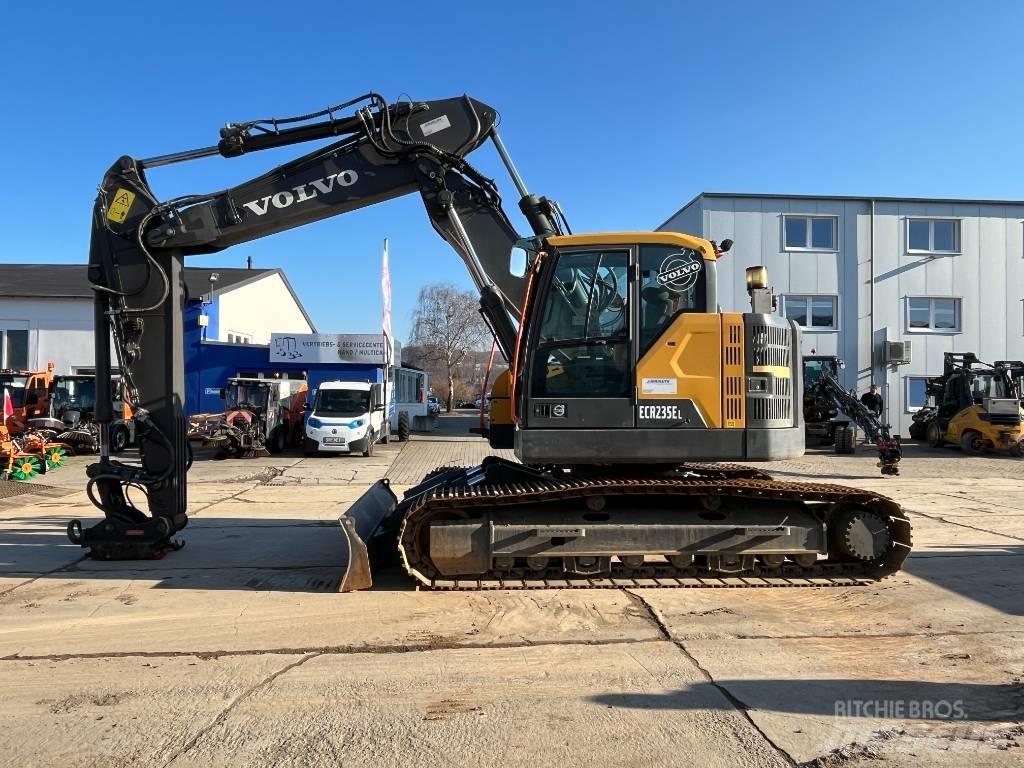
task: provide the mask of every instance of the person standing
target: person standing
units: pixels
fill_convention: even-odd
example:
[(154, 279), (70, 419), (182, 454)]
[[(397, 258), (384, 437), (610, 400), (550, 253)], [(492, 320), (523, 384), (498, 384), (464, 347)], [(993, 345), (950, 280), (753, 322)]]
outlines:
[(860, 399), (862, 404), (876, 417), (880, 419), (883, 409), (883, 401), (882, 397), (878, 392), (877, 385), (871, 384), (868, 392), (862, 395)]

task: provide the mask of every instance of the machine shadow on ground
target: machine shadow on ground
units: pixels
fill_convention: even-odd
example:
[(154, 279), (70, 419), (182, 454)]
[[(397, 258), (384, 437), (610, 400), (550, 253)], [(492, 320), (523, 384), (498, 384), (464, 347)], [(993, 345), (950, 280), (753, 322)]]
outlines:
[(929, 551), (911, 555), (903, 566), (903, 570), (968, 600), (986, 605), (1009, 616), (1024, 616), (1024, 545), (1011, 545), (973, 544), (968, 551)]
[[(0, 577), (115, 580), (136, 579), (154, 582), (152, 588), (318, 592), (337, 591), (347, 563), (346, 542), (336, 520), (306, 520), (263, 518), (198, 518), (178, 536), (187, 544), (182, 550), (169, 552), (163, 559), (139, 561), (100, 561), (91, 559), (83, 550), (69, 542), (65, 535), (66, 517), (8, 517), (0, 531)], [(413, 589), (413, 582), (399, 569), (397, 555), (386, 557), (375, 590)]]
[[(347, 565), (346, 543), (338, 522), (332, 518), (320, 520), (276, 518), (198, 517), (179, 535), (187, 544), (181, 551), (169, 552), (163, 560), (135, 561), (94, 561), (65, 537), (66, 517), (52, 516), (9, 517), (0, 531), (0, 576), (35, 578), (115, 579), (136, 578), (154, 582), (153, 588), (317, 592), (336, 591)], [(930, 550), (910, 555), (904, 570), (939, 587), (1012, 616), (1024, 615), (1024, 602), (1021, 598), (1024, 545), (976, 545), (968, 549)], [(375, 576), (375, 591), (412, 590), (416, 584), (401, 569), (396, 551), (386, 544), (374, 559), (385, 566)]]
[[(929, 721), (950, 721), (965, 720), (995, 722), (1005, 722), (1019, 719), (1024, 708), (1024, 687), (1020, 684), (949, 683), (909, 680), (821, 679), (716, 679), (715, 683), (701, 682), (680, 690), (661, 693), (609, 693), (591, 697), (591, 701), (614, 708), (692, 710), (706, 709), (711, 701), (718, 701), (720, 710), (733, 710), (735, 705), (725, 697), (711, 695), (723, 689), (746, 707), (772, 712), (830, 717), (837, 716), (874, 719), (885, 717), (884, 706), (917, 706), (915, 719)], [(856, 705), (857, 701), (881, 705), (869, 707)]]

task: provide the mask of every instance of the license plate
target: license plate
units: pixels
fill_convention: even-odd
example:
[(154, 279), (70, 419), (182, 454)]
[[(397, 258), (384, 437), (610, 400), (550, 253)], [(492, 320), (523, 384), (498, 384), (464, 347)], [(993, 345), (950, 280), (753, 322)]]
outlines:
[(323, 437), (323, 444), (340, 445), (345, 445), (347, 439), (339, 437)]

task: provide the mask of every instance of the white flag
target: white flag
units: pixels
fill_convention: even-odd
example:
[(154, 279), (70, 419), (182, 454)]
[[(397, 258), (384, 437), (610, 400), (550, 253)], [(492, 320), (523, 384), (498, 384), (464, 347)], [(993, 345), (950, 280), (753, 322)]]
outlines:
[(389, 258), (388, 241), (385, 237), (382, 262), (381, 285), (383, 302), (382, 327), (385, 340), (384, 360), (385, 364), (389, 363), (392, 355), (392, 345), (393, 347), (391, 316), (391, 286), (389, 270)]

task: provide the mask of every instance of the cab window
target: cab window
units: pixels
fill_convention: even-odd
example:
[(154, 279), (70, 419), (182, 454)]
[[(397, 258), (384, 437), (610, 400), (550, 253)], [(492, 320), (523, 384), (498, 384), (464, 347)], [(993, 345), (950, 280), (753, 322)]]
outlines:
[(678, 246), (646, 245), (640, 247), (640, 350), (642, 355), (660, 334), (680, 315), (687, 312), (706, 312), (706, 273), (702, 256), (698, 251)]
[(549, 294), (540, 336), (540, 343), (573, 340), (581, 341), (627, 334), (628, 256), (627, 252), (587, 252), (567, 254), (559, 257)]
[(838, 379), (837, 367), (833, 361), (821, 360), (804, 360), (804, 387), (806, 389), (812, 386), (825, 374)]
[(562, 254), (558, 258), (552, 282), (548, 290), (533, 371), (533, 395), (543, 397), (628, 397), (630, 389), (629, 338), (628, 328), (629, 304), (628, 251), (595, 250)]

